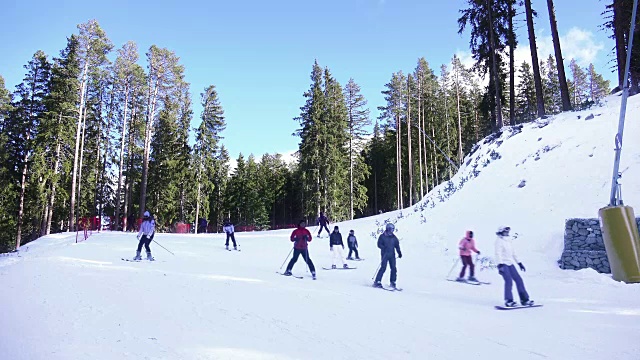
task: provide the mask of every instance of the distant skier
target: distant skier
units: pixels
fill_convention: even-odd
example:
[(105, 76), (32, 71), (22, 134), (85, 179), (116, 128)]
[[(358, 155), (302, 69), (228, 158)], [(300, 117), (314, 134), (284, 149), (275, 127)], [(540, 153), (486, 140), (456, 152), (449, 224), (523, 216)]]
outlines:
[(357, 248), (358, 246), (357, 240), (354, 234), (354, 230), (350, 230), (347, 240), (347, 242), (349, 249), (349, 253), (347, 257), (347, 260), (353, 260), (352, 256), (352, 252), (355, 252), (355, 258), (356, 260), (360, 260)]
[(459, 243), (460, 257), (462, 261), (463, 265), (462, 269), (459, 276), (455, 281), (464, 281), (464, 278), (466, 267), (469, 266), (470, 272), (469, 281), (477, 282), (478, 281), (474, 276), (474, 265), (472, 260), (471, 251), (473, 251), (479, 255), (480, 251), (476, 249), (473, 231), (467, 231), (465, 237)]
[(137, 235), (139, 242), (134, 260), (142, 260), (141, 255), (142, 246), (144, 245), (146, 250), (147, 256), (147, 260), (153, 261), (154, 259), (151, 254), (151, 251), (149, 245), (153, 238), (155, 231), (155, 222), (148, 211), (144, 211), (143, 221), (141, 224), (139, 233)]
[(290, 240), (294, 243), (294, 247), (293, 256), (286, 268), (284, 275), (288, 276), (292, 275), (291, 271), (294, 265), (297, 261), (299, 256), (302, 255), (310, 270), (312, 275), (313, 279), (316, 279), (316, 274), (314, 265), (309, 256), (308, 247), (308, 242), (312, 241), (312, 237), (310, 232), (306, 228), (306, 220), (300, 220), (297, 228), (291, 233)]
[(332, 269), (336, 269), (336, 258), (339, 258), (343, 265), (343, 268), (348, 268), (347, 264), (344, 260), (342, 250), (344, 250), (344, 245), (341, 234), (339, 230), (338, 226), (334, 226), (334, 231), (330, 235), (330, 249), (332, 253)]
[(398, 238), (393, 233), (395, 226), (389, 222), (386, 226), (385, 231), (380, 236), (377, 243), (378, 246), (381, 250), (381, 264), (373, 286), (376, 287), (382, 287), (381, 281), (384, 273), (386, 271), (387, 263), (389, 264), (391, 270), (390, 279), (390, 286), (395, 289), (396, 285), (397, 274), (396, 263), (396, 250), (400, 259), (402, 256)]
[(320, 212), (320, 215), (317, 220), (317, 225), (319, 225), (318, 236), (319, 238), (323, 228), (324, 228), (330, 236), (330, 233), (327, 226), (330, 223), (329, 220), (326, 215), (322, 212)]
[(524, 285), (523, 281), (514, 265), (516, 262), (522, 272), (526, 271), (524, 265), (517, 258), (513, 246), (513, 238), (509, 234), (511, 227), (501, 226), (496, 233), (497, 237), (495, 245), (496, 261), (498, 265), (499, 274), (503, 277), (505, 282), (504, 291), (505, 307), (515, 307), (518, 305), (513, 301), (512, 288), (512, 282), (515, 281), (520, 300), (523, 306), (530, 306), (535, 303), (529, 297)]
[(230, 219), (227, 219), (224, 224), (223, 229), (225, 231), (226, 235), (226, 242), (225, 246), (228, 251), (229, 249), (229, 239), (231, 239), (233, 243), (234, 249), (235, 250), (237, 250), (237, 246), (234, 234), (234, 226), (231, 222)]
[(198, 224), (198, 233), (206, 233), (207, 231), (207, 220), (203, 218), (200, 218)]

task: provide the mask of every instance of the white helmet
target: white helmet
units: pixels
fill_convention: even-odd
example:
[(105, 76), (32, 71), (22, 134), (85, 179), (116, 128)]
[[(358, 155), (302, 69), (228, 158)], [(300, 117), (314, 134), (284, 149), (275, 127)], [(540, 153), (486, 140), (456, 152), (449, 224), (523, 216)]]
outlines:
[(147, 211), (145, 211), (143, 216), (146, 217), (150, 217), (150, 213)]

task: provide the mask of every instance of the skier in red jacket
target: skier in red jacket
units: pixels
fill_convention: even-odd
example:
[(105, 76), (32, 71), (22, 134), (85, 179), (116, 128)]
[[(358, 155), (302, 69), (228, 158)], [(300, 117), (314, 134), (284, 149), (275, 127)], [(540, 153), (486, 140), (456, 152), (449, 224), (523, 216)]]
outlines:
[(291, 271), (294, 265), (297, 261), (299, 256), (302, 255), (310, 270), (312, 275), (313, 279), (316, 279), (316, 274), (314, 265), (309, 256), (308, 247), (308, 242), (312, 241), (312, 237), (310, 232), (306, 228), (306, 221), (302, 219), (299, 223), (297, 228), (291, 233), (290, 240), (294, 243), (294, 247), (293, 256), (288, 265), (284, 274), (284, 275), (288, 276), (292, 275)]

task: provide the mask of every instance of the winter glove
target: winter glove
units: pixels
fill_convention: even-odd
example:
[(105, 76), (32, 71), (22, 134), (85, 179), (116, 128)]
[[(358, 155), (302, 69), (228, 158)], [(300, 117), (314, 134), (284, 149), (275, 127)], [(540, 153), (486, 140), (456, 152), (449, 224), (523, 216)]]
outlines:
[(333, 250), (333, 246), (330, 246), (330, 250), (332, 251)]
[(398, 253), (398, 258), (402, 258), (402, 253)]
[(345, 248), (343, 244), (342, 247), (343, 251)]
[(308, 235), (304, 235), (303, 238), (304, 240), (308, 242), (309, 240), (309, 236)]
[(518, 264), (521, 271), (526, 272), (526, 270), (523, 264), (521, 262), (519, 263)]
[(498, 267), (498, 271), (500, 275), (503, 275), (504, 273), (504, 269), (505, 265), (503, 264), (499, 264)]
[(477, 255), (480, 255), (482, 253), (479, 251), (477, 251)]

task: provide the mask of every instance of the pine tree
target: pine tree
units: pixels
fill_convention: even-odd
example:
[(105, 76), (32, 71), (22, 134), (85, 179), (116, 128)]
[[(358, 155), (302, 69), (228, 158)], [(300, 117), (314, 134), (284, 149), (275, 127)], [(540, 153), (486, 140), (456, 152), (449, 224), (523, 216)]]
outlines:
[(609, 80), (605, 80), (602, 76), (596, 72), (593, 64), (591, 63), (588, 68), (587, 72), (589, 88), (589, 95), (590, 101), (596, 104), (600, 104), (602, 99), (609, 93), (610, 84)]
[(559, 36), (557, 28), (557, 24), (553, 0), (547, 0), (547, 6), (549, 14), (549, 17), (555, 56), (558, 81), (562, 107), (562, 111), (571, 111), (571, 102), (565, 72), (564, 62), (562, 54)]
[(545, 108), (549, 114), (556, 114), (563, 110), (563, 102), (560, 83), (559, 80), (558, 70), (556, 66), (556, 62), (552, 55), (549, 56), (543, 67), (543, 83), (545, 98)]
[(583, 69), (579, 66), (575, 59), (571, 59), (570, 64), (570, 70), (572, 74), (572, 79), (571, 83), (569, 87), (572, 97), (573, 108), (579, 110), (584, 109), (586, 105), (588, 88), (587, 76)]
[(34, 54), (32, 59), (25, 67), (28, 71), (22, 83), (18, 85), (14, 96), (15, 102), (13, 106), (14, 110), (9, 118), (9, 122), (5, 124), (5, 129), (9, 136), (7, 150), (10, 155), (11, 169), (14, 174), (13, 177), (19, 186), (19, 190), (16, 237), (15, 246), (17, 250), (21, 245), (24, 215), (25, 211), (25, 198), (27, 190), (27, 185), (30, 181), (29, 176), (29, 171), (35, 145), (34, 141), (43, 116), (46, 110), (44, 101), (49, 91), (48, 86), (50, 79), (51, 66), (42, 50)]
[[(362, 176), (358, 176), (358, 168), (362, 168), (362, 160), (359, 155), (364, 139), (367, 134), (366, 127), (370, 125), (369, 111), (366, 100), (360, 92), (360, 87), (351, 78), (344, 89), (344, 95), (347, 107), (348, 117), (349, 141), (349, 162), (350, 194), (350, 205), (349, 218), (354, 219), (354, 208), (360, 207), (364, 205), (361, 200), (363, 195), (361, 191), (356, 191), (361, 187), (361, 182), (356, 181), (358, 177), (362, 180)], [(357, 169), (354, 177), (354, 166)]]
[(517, 116), (521, 123), (535, 120), (537, 111), (534, 78), (531, 67), (527, 62), (522, 62), (520, 69), (520, 82), (518, 86), (517, 105)]
[[(8, 165), (11, 157), (7, 150), (0, 152), (0, 183), (5, 185), (0, 187), (0, 252), (8, 251), (15, 248), (14, 242), (15, 238), (13, 234), (15, 226), (15, 215), (12, 210), (14, 207), (16, 195), (15, 189), (11, 184), (11, 169)], [(6, 89), (4, 78), (0, 75), (0, 148), (4, 149), (8, 149), (8, 133), (7, 129), (10, 119), (10, 115), (13, 111), (12, 100), (12, 94)]]
[(536, 96), (536, 108), (538, 117), (542, 117), (545, 115), (544, 102), (544, 96), (542, 86), (542, 81), (540, 73), (539, 64), (533, 18), (535, 12), (532, 10), (531, 0), (524, 0), (529, 38), (531, 56), (532, 58), (532, 65)]

